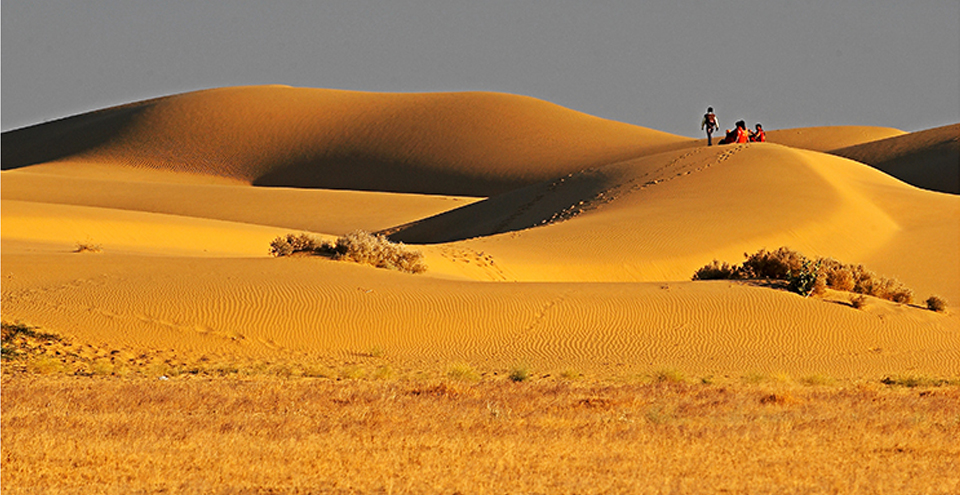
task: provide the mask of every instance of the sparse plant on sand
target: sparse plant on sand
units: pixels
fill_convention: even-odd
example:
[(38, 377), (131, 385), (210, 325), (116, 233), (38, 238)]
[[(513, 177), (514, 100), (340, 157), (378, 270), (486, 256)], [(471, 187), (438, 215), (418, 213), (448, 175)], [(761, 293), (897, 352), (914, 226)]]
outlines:
[(393, 243), (384, 236), (356, 230), (338, 238), (333, 244), (317, 239), (306, 234), (289, 234), (277, 238), (272, 241), (269, 252), (272, 256), (281, 257), (301, 253), (324, 256), (337, 260), (343, 260), (411, 273), (423, 273), (427, 268), (421, 252), (409, 249), (401, 243)]
[(653, 373), (653, 377), (657, 383), (682, 383), (686, 381), (685, 375), (679, 370), (672, 368), (666, 368), (664, 369), (660, 369)]
[(934, 295), (929, 297), (925, 302), (928, 309), (932, 311), (939, 312), (945, 312), (947, 304), (945, 300), (939, 297)]
[(481, 377), (479, 373), (470, 365), (463, 362), (453, 364), (449, 367), (446, 373), (449, 378), (457, 380), (473, 382), (480, 381)]
[(100, 244), (96, 244), (88, 242), (76, 242), (74, 252), (77, 253), (82, 253), (86, 252), (91, 253), (98, 253), (102, 252), (102, 247)]
[(858, 309), (862, 309), (866, 307), (867, 303), (867, 299), (865, 295), (860, 294), (858, 295), (854, 295), (850, 297), (850, 303), (853, 308)]
[(509, 370), (508, 377), (511, 380), (515, 382), (523, 382), (529, 380), (532, 376), (532, 372), (529, 366), (523, 363), (517, 363)]
[(23, 355), (31, 350), (36, 342), (60, 341), (60, 337), (55, 334), (37, 331), (36, 327), (32, 327), (19, 322), (14, 323), (2, 322), (0, 326), (2, 330), (2, 348), (0, 348), (0, 354), (3, 360), (14, 359)]

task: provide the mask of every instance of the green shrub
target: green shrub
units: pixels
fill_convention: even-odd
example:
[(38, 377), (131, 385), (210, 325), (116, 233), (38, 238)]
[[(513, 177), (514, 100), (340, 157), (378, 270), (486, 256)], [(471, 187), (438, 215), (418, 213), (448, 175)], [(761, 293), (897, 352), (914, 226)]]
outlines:
[(788, 290), (805, 297), (809, 296), (814, 290), (817, 282), (820, 263), (814, 263), (810, 260), (803, 260), (802, 267), (798, 270), (790, 270), (787, 272)]

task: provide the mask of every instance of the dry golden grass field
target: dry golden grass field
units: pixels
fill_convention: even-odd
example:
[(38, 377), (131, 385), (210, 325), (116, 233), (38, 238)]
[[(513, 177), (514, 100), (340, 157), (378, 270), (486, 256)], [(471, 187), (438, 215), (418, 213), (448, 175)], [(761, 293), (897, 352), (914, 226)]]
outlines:
[(796, 377), (755, 373), (737, 377), (686, 377), (678, 370), (652, 370), (648, 374), (613, 377), (584, 376), (573, 371), (547, 377), (525, 367), (481, 372), (464, 363), (452, 363), (443, 371), (404, 370), (375, 352), (350, 362), (188, 363), (158, 356), (131, 356), (40, 337), (21, 337), (6, 346), (2, 382), (2, 493), (343, 493), (548, 494), (639, 493), (956, 493), (960, 478), (960, 387), (957, 381), (894, 377), (879, 381), (839, 381), (820, 376)]

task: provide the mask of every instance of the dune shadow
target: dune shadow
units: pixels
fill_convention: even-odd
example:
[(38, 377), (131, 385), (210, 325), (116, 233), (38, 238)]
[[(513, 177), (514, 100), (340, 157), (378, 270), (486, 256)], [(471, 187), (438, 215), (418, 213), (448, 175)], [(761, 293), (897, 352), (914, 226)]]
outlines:
[(593, 169), (589, 169), (551, 181), (542, 182), (503, 193), (496, 196), (427, 218), (381, 231), (393, 241), (416, 244), (436, 244), (519, 231), (553, 224), (572, 218), (614, 200), (603, 195), (610, 185), (609, 178)]
[(153, 102), (126, 105), (78, 115), (5, 132), (0, 135), (2, 170), (10, 170), (69, 157), (89, 151), (109, 142), (122, 133), (139, 114), (152, 106)]
[(267, 187), (313, 188), (383, 192), (467, 196), (490, 196), (502, 193), (526, 184), (518, 184), (516, 180), (485, 178), (415, 163), (409, 163), (360, 156), (354, 157), (309, 158), (273, 168), (268, 172), (252, 181), (252, 185)]

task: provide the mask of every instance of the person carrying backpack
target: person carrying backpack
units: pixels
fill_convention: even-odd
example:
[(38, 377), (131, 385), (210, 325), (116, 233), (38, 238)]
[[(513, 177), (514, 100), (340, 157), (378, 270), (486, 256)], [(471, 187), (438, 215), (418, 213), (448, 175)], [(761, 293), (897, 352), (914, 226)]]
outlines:
[(701, 126), (701, 130), (706, 130), (708, 141), (708, 146), (712, 146), (712, 133), (719, 128), (719, 126), (717, 118), (712, 107), (708, 107), (707, 112), (703, 117)]

